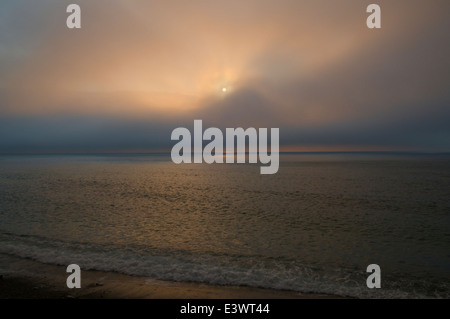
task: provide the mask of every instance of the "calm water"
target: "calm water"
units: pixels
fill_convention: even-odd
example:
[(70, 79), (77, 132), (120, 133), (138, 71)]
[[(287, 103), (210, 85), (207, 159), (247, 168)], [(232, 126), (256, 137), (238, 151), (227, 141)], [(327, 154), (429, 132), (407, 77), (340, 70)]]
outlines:
[[(274, 175), (259, 175), (259, 164), (219, 165), (193, 164), (175, 165), (165, 156), (0, 156), (0, 253), (29, 258), (46, 263), (66, 265), (76, 263), (83, 269), (114, 271), (172, 281), (188, 281), (273, 288), (361, 297), (450, 297), (450, 157), (349, 155), (286, 155), (282, 158), (279, 172)], [(366, 267), (373, 263), (379, 264), (382, 271), (382, 289), (371, 290), (366, 287)]]

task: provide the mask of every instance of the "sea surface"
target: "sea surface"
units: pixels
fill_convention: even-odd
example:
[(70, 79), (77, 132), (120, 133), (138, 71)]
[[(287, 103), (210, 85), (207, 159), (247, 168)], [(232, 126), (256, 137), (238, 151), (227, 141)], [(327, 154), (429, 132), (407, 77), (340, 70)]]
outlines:
[[(281, 156), (280, 169), (276, 175), (260, 175), (260, 164), (173, 164), (168, 155), (66, 155), (0, 156), (0, 253), (32, 259), (43, 263), (63, 265), (78, 264), (83, 269), (110, 271), (168, 281), (200, 282), (219, 285), (234, 285), (291, 290), (306, 293), (321, 293), (364, 298), (450, 298), (450, 155), (378, 154), (336, 154), (285, 154)], [(366, 267), (377, 263), (381, 269), (381, 289), (368, 289)]]

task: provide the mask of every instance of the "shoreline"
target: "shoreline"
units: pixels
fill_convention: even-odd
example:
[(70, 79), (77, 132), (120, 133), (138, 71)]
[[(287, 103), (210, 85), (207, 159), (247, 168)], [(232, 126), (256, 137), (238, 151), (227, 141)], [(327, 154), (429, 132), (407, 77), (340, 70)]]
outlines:
[(66, 267), (62, 266), (46, 264), (28, 259), (8, 255), (0, 254), (0, 299), (348, 299), (345, 297), (322, 294), (301, 293), (293, 291), (239, 286), (223, 286), (189, 282), (173, 282), (157, 280), (146, 277), (134, 276), (111, 272), (92, 270), (81, 270), (81, 288), (68, 289), (66, 285), (66, 279), (70, 274), (66, 272)]

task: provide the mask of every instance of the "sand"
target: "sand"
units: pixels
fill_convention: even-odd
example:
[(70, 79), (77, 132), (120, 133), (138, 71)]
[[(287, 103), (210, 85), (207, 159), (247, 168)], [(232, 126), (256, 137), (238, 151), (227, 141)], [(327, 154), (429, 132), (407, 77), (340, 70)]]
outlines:
[(26, 259), (0, 254), (0, 299), (68, 299), (72, 298), (81, 299), (317, 299), (342, 298), (337, 296), (314, 294), (304, 294), (292, 291), (235, 286), (222, 286), (185, 282), (169, 282), (151, 279), (146, 277), (130, 276), (113, 272), (109, 272), (89, 270), (82, 270), (81, 277), (81, 288), (68, 289), (66, 285), (67, 274), (65, 266), (50, 265)]

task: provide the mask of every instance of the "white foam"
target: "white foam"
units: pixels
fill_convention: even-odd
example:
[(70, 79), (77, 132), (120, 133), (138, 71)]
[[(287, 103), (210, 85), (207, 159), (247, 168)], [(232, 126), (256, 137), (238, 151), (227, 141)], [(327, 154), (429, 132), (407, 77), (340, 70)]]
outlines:
[(306, 293), (313, 293), (330, 294), (363, 298), (421, 298), (426, 296), (415, 293), (409, 293), (396, 289), (384, 289), (370, 290), (365, 285), (365, 281), (363, 275), (358, 282), (344, 270), (327, 270), (300, 265), (287, 265), (281, 262), (273, 261), (259, 261), (255, 263), (252, 257), (243, 257), (204, 255), (195, 255), (181, 252), (167, 251), (147, 251), (134, 248), (121, 248), (77, 243), (54, 242), (43, 238), (0, 234), (0, 253), (13, 255), (25, 258), (29, 258), (44, 263), (62, 265), (77, 263), (82, 269), (89, 270), (112, 271), (130, 275), (143, 276), (159, 280), (167, 281), (200, 282), (219, 285), (236, 285), (266, 288), (291, 290)]

